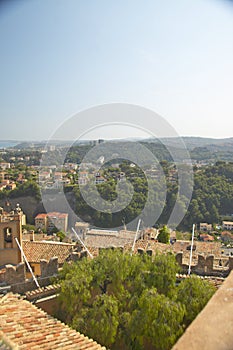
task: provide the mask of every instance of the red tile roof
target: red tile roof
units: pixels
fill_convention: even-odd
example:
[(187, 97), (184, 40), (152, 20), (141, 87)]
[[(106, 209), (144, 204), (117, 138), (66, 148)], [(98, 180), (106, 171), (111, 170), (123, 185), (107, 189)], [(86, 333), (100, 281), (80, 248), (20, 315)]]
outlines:
[(57, 257), (58, 259), (58, 263), (62, 265), (73, 250), (74, 244), (56, 242), (50, 241), (45, 242), (37, 241), (22, 241), (22, 244), (23, 250), (29, 262), (34, 263), (39, 263), (41, 259), (49, 260), (53, 257)]
[(38, 214), (35, 218), (36, 219), (42, 218), (46, 218), (47, 216), (47, 214), (43, 213)]
[(52, 217), (60, 218), (64, 218), (68, 217), (68, 214), (66, 213), (54, 212), (51, 212), (47, 213), (41, 213), (36, 216), (35, 219), (42, 218), (50, 217), (54, 218)]
[(58, 320), (50, 316), (45, 312), (38, 308), (34, 305), (27, 301), (22, 299), (20, 296), (10, 293), (0, 299), (0, 317), (1, 321), (0, 326), (0, 331), (12, 342), (17, 345), (19, 350), (53, 350), (58, 349), (66, 350), (70, 349), (83, 350), (102, 350), (106, 349), (91, 339), (70, 328)]

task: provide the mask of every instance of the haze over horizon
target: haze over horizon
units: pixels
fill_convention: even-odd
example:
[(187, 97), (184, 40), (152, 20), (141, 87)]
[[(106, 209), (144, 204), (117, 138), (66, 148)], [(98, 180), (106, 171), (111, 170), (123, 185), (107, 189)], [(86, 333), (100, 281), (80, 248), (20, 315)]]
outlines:
[[(233, 7), (232, 2), (221, 0), (184, 0), (146, 1), (127, 1), (109, 2), (105, 0), (88, 3), (74, 0), (22, 1), (2, 1), (0, 5), (0, 40), (1, 44), (0, 67), (1, 80), (0, 87), (0, 105), (1, 127), (0, 140), (47, 140), (68, 117), (93, 106), (117, 102), (143, 106), (154, 111), (166, 119), (176, 130), (179, 135), (214, 138), (227, 138), (233, 136), (233, 78)], [(97, 128), (89, 134), (90, 139), (109, 139), (140, 137), (145, 138), (146, 134), (136, 128), (130, 130), (123, 126), (118, 129), (114, 127), (108, 128), (104, 131)], [(63, 134), (62, 138), (69, 139), (69, 134)]]

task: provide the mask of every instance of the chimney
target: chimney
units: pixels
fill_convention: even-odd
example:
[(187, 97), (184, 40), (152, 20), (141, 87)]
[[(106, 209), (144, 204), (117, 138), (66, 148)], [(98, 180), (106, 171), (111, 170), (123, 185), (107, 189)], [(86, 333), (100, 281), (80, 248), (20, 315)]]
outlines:
[(29, 231), (30, 235), (30, 241), (34, 241), (34, 230), (31, 230)]

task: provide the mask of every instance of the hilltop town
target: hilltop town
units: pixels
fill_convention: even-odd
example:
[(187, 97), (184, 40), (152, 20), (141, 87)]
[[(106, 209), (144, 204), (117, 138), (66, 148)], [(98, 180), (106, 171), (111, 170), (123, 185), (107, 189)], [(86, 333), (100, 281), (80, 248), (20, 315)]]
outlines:
[[(119, 160), (104, 167), (104, 158), (99, 158), (91, 163), (82, 163), (81, 159), (75, 158), (78, 154), (72, 151), (64, 164), (40, 164), (40, 159), (43, 155), (43, 150), (30, 148), (21, 150), (9, 149), (1, 150), (0, 173), (1, 182), (0, 187), (0, 293), (2, 297), (0, 312), (6, 315), (3, 323), (16, 322), (11, 332), (5, 325), (2, 329), (1, 341), (10, 348), (18, 345), (16, 334), (17, 321), (11, 313), (11, 305), (16, 307), (27, 315), (32, 314), (30, 322), (34, 322), (42, 316), (49, 322), (49, 315), (55, 316), (58, 311), (58, 296), (62, 293), (61, 284), (56, 280), (65, 266), (71, 266), (82, 261), (100, 258), (103, 251), (110, 251), (155, 259), (160, 254), (172, 254), (176, 260), (177, 272), (174, 277), (177, 284), (190, 278), (190, 273), (206, 281), (217, 290), (233, 270), (233, 230), (232, 199), (233, 193), (232, 182), (233, 168), (232, 163), (221, 161), (215, 163), (203, 161), (197, 162), (192, 166), (194, 174), (194, 191), (188, 211), (182, 223), (176, 229), (166, 226), (166, 218), (171, 208), (178, 181), (178, 172), (173, 162), (161, 160), (159, 165), (165, 174), (162, 180), (160, 167), (145, 165), (141, 170), (136, 164)], [(116, 195), (115, 184), (120, 183), (127, 187), (128, 181), (133, 184), (136, 195), (129, 210), (118, 216), (96, 215), (81, 201), (80, 188), (85, 189), (88, 185), (96, 186), (105, 200), (113, 200)], [(139, 227), (130, 227), (129, 223), (144, 203), (141, 199), (147, 192), (147, 177), (155, 187), (158, 194), (156, 204), (160, 203), (159, 197), (163, 190), (157, 185), (164, 180), (167, 187), (168, 194), (165, 211), (153, 226), (146, 226), (146, 222), (141, 222)], [(67, 349), (75, 347), (75, 340), (80, 344), (80, 349), (88, 347), (95, 349), (105, 348), (79, 333), (73, 333), (71, 346), (71, 330), (67, 326), (54, 326), (54, 332), (57, 327), (64, 333), (63, 339), (51, 338), (48, 349), (67, 343)], [(42, 204), (41, 191), (51, 194), (64, 192), (80, 220), (64, 211), (55, 200), (50, 211), (46, 211)], [(26, 333), (18, 338), (22, 344), (30, 343), (30, 350), (41, 344), (38, 333), (32, 337)], [(194, 241), (191, 245), (191, 224), (195, 224)], [(184, 172), (189, 170), (191, 165), (184, 162), (182, 166)], [(52, 158), (57, 151), (55, 146), (48, 151)], [(113, 222), (118, 228), (113, 229)], [(192, 260), (189, 259), (192, 249)]]

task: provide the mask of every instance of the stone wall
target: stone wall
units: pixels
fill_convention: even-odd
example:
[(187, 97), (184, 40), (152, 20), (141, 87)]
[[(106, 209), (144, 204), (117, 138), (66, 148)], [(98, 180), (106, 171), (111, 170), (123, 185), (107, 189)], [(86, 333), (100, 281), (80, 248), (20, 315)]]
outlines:
[[(222, 258), (216, 258), (213, 254), (206, 256), (202, 254), (197, 254), (197, 260), (193, 261), (191, 267), (191, 272), (201, 276), (210, 276), (227, 277), (230, 272), (233, 268), (233, 257), (226, 258), (220, 257)], [(184, 263), (184, 252), (180, 252), (175, 255), (177, 263), (181, 268), (182, 273), (187, 274), (189, 266), (187, 263)], [(150, 248), (144, 249), (140, 247), (136, 250), (138, 254), (142, 254), (146, 253), (147, 255), (152, 256), (157, 252)]]
[[(27, 291), (30, 291), (38, 288), (33, 278), (27, 279), (26, 276), (26, 267), (25, 263), (21, 263), (16, 266), (10, 265), (9, 264), (5, 266), (5, 272), (1, 275), (2, 287), (6, 286), (10, 286), (10, 290), (15, 293), (23, 294)], [(40, 264), (41, 264), (41, 276), (37, 279), (40, 287), (48, 286), (47, 285), (51, 284), (51, 278), (57, 275), (58, 271), (58, 257), (54, 257), (49, 260), (51, 261), (42, 260)]]
[[(191, 267), (191, 272), (200, 275), (216, 276), (225, 277), (229, 274), (232, 269), (233, 271), (233, 257), (230, 257), (227, 259), (222, 258), (218, 259), (218, 265), (214, 264), (216, 260), (214, 255), (205, 256), (201, 254), (198, 254), (197, 263), (198, 264), (192, 264)], [(187, 273), (189, 265), (183, 263), (183, 252), (181, 252), (176, 254), (176, 260), (179, 265), (181, 268), (183, 273)], [(223, 264), (223, 260), (228, 260), (224, 263)]]
[(26, 279), (26, 273), (25, 264), (23, 263), (21, 263), (16, 266), (16, 267), (12, 265), (9, 264), (5, 266), (6, 270), (4, 276), (3, 276), (5, 283), (9, 285), (24, 282)]
[(45, 260), (44, 259), (40, 261), (41, 278), (43, 278), (49, 276), (53, 276), (57, 275), (58, 271), (58, 258), (56, 257), (52, 257), (49, 262)]

